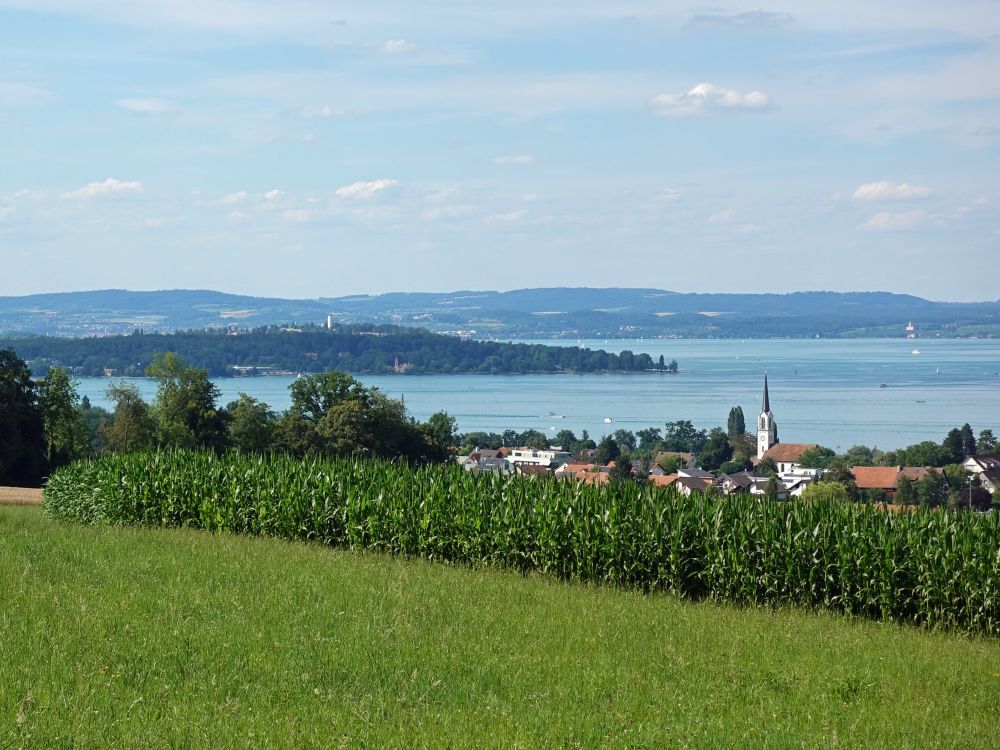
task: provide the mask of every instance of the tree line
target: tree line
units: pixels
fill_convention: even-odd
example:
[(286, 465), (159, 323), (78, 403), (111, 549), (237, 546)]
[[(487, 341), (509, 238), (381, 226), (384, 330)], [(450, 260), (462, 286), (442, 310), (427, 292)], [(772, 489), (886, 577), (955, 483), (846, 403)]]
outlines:
[(678, 363), (627, 350), (617, 353), (573, 347), (479, 341), (395, 326), (344, 326), (330, 330), (317, 326), (271, 326), (239, 331), (204, 330), (166, 334), (137, 331), (133, 334), (87, 338), (31, 337), (0, 339), (0, 348), (9, 347), (28, 362), (35, 375), (41, 375), (51, 366), (63, 367), (80, 376), (103, 376), (108, 370), (119, 376), (142, 376), (158, 354), (171, 350), (212, 377), (280, 371), (318, 373), (334, 370), (352, 373), (383, 374), (402, 372), (413, 374), (444, 374), (459, 373), (504, 374), (613, 371), (630, 372), (652, 371), (677, 372)]
[(144, 372), (157, 381), (157, 396), (147, 405), (136, 386), (124, 381), (112, 381), (105, 392), (113, 407), (110, 411), (90, 404), (86, 397), (81, 399), (67, 370), (53, 366), (39, 382), (32, 379), (27, 363), (10, 350), (0, 350), (0, 484), (37, 487), (53, 469), (77, 459), (106, 453), (129, 452), (151, 448), (201, 448), (221, 453), (229, 449), (253, 453), (281, 453), (299, 457), (359, 454), (421, 463), (447, 460), (455, 437), (455, 420), (442, 411), (421, 424), (407, 414), (404, 403), (337, 370), (296, 379), (290, 386), (292, 405), (280, 414), (263, 402), (245, 394), (223, 407), (218, 402), (221, 393), (204, 369), (191, 366), (173, 351), (156, 356)]

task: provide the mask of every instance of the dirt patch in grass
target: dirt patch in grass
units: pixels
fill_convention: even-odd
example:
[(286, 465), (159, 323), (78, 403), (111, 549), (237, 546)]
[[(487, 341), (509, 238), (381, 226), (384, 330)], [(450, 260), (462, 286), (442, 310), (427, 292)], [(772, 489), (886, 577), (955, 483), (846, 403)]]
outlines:
[(0, 486), (0, 505), (40, 505), (42, 501), (42, 490), (33, 488), (5, 487)]

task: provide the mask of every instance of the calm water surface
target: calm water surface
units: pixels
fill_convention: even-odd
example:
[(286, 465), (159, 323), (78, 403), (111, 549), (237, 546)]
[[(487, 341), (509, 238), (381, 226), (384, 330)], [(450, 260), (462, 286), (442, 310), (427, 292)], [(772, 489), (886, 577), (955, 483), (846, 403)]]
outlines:
[[(699, 429), (725, 424), (731, 406), (740, 404), (751, 426), (760, 408), (762, 376), (766, 367), (769, 376), (771, 403), (783, 442), (816, 442), (843, 450), (857, 442), (889, 449), (926, 439), (940, 441), (949, 429), (968, 421), (977, 431), (985, 426), (1000, 432), (1000, 340), (728, 340), (582, 341), (580, 345), (618, 352), (624, 349), (677, 360), (682, 371), (675, 375), (663, 374), (362, 376), (358, 379), (396, 397), (403, 396), (411, 414), (421, 420), (442, 409), (458, 419), (460, 431), (538, 428), (550, 434), (565, 427), (597, 438), (617, 428), (635, 430), (677, 419), (691, 419)], [(216, 380), (226, 404), (243, 391), (281, 410), (291, 403), (287, 389), (293, 378), (259, 377)], [(79, 391), (96, 404), (107, 405), (103, 394), (107, 378), (81, 378)], [(155, 383), (144, 379), (134, 380), (148, 400), (155, 396)], [(574, 341), (540, 343), (576, 345)]]

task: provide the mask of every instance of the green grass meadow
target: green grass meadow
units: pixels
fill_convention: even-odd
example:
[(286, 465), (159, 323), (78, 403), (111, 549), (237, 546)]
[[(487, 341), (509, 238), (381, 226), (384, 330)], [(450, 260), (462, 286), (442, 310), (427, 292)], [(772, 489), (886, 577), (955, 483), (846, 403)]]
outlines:
[(368, 747), (997, 747), (1000, 743), (1000, 643), (990, 639), (913, 629), (800, 610), (746, 609), (557, 581), (551, 578), (329, 549), (318, 545), (186, 530), (75, 526), (53, 522), (36, 507), (0, 507), (0, 748)]

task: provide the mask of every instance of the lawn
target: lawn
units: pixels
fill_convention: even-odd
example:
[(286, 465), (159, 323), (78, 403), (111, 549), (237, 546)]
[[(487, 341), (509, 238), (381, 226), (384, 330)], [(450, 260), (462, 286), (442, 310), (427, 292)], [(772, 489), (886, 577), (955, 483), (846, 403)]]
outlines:
[(86, 527), (58, 524), (33, 507), (0, 507), (0, 747), (714, 747), (996, 747), (1000, 697), (1000, 642), (849, 619), (826, 613), (740, 608), (575, 584), (496, 570), (477, 570), (289, 542), (183, 530)]

